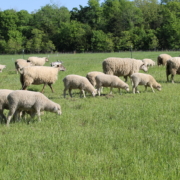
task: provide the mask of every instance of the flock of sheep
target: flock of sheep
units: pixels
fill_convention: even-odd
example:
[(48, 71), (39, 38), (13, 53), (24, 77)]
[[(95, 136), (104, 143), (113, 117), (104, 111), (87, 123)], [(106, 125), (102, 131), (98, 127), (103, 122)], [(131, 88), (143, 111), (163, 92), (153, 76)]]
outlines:
[[(16, 70), (20, 75), (20, 81), (22, 86), (22, 90), (14, 90), (0, 89), (0, 115), (1, 119), (6, 121), (8, 126), (12, 118), (16, 121), (16, 120), (21, 118), (26, 112), (33, 118), (37, 113), (39, 121), (41, 121), (41, 111), (47, 111), (54, 112), (60, 115), (62, 113), (60, 105), (52, 101), (42, 94), (46, 85), (50, 87), (53, 93), (52, 83), (53, 85), (58, 78), (58, 72), (67, 70), (62, 64), (63, 63), (59, 61), (51, 63), (51, 67), (43, 66), (48, 60), (46, 57), (41, 58), (35, 57), (29, 57), (28, 60), (20, 59), (15, 60), (15, 66)], [(87, 73), (86, 77), (81, 76), (72, 74), (68, 75), (63, 79), (64, 87), (64, 99), (66, 96), (66, 91), (68, 90), (70, 96), (72, 97), (71, 89), (80, 89), (80, 96), (86, 97), (84, 92), (90, 92), (94, 97), (97, 93), (100, 97), (102, 90), (103, 92), (103, 87), (110, 87), (110, 95), (113, 88), (118, 88), (120, 94), (120, 89), (124, 89), (129, 92), (129, 85), (126, 83), (128, 76), (131, 80), (133, 93), (139, 93), (138, 88), (137, 90), (138, 85), (144, 85), (146, 90), (149, 86), (154, 93), (154, 88), (160, 91), (162, 86), (149, 74), (139, 73), (140, 69), (147, 73), (148, 66), (154, 66), (155, 64), (154, 60), (148, 59), (139, 60), (128, 58), (119, 58), (111, 57), (106, 59), (102, 62), (102, 66), (103, 72), (94, 71)], [(166, 54), (162, 54), (158, 56), (157, 62), (158, 66), (161, 65), (166, 65), (167, 79), (168, 81), (168, 77), (171, 73), (171, 76), (172, 83), (174, 75), (180, 73), (180, 57), (172, 57)], [(41, 92), (24, 91), (32, 84), (37, 85), (44, 84), (42, 91)], [(3, 113), (4, 108), (9, 110), (7, 119)], [(5, 67), (5, 65), (0, 65), (0, 72)], [(118, 77), (122, 75), (125, 79), (125, 82)]]

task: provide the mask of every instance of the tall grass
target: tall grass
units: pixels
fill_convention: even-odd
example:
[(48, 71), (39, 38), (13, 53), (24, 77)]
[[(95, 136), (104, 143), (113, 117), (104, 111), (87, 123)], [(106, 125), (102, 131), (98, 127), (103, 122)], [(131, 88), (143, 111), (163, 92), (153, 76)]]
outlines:
[[(79, 90), (73, 90), (73, 98), (63, 98), (63, 86), (62, 79), (69, 74), (76, 74), (84, 76), (91, 71), (102, 71), (102, 60), (108, 57), (130, 57), (130, 52), (123, 52), (119, 53), (75, 54), (69, 54), (49, 55), (50, 62), (46, 64), (48, 67), (51, 61), (62, 60), (67, 70), (59, 73), (58, 81), (53, 86), (56, 93), (52, 93), (49, 87), (45, 87), (45, 95), (52, 100), (60, 104), (62, 108), (62, 116), (47, 112), (42, 117), (42, 121), (35, 120), (31, 120), (29, 124), (24, 120), (10, 124), (10, 128), (7, 128), (5, 124), (0, 124), (0, 172), (2, 180), (18, 179), (44, 179), (42, 180), (51, 179), (85, 179), (89, 180), (100, 179), (123, 179), (130, 180), (139, 179), (151, 180), (180, 179), (180, 161), (179, 157), (180, 149), (180, 137), (179, 133), (180, 127), (179, 115), (180, 111), (180, 98), (179, 94), (180, 84), (180, 76), (175, 75), (175, 84), (166, 83), (165, 67), (150, 67), (148, 73), (154, 76), (158, 82), (162, 85), (162, 91), (153, 93), (149, 87), (146, 93), (143, 86), (139, 86), (140, 94), (132, 94), (132, 90), (128, 93), (124, 91), (119, 96), (118, 89), (113, 89), (113, 95), (108, 95), (110, 89), (104, 88), (103, 95), (94, 97), (87, 95), (87, 98), (79, 98)], [(14, 61), (18, 58), (22, 58), (22, 55), (0, 55), (0, 64), (6, 64), (7, 68), (0, 74), (0, 89), (21, 89), (19, 77), (16, 73), (14, 67)], [(179, 56), (179, 52), (133, 52), (133, 58), (139, 59), (150, 58), (156, 61), (157, 57), (160, 53), (167, 53), (173, 56)], [(41, 91), (43, 85), (32, 85), (27, 89), (35, 91)], [(25, 55), (24, 59), (28, 59), (28, 55)], [(128, 82), (131, 88), (130, 81)]]

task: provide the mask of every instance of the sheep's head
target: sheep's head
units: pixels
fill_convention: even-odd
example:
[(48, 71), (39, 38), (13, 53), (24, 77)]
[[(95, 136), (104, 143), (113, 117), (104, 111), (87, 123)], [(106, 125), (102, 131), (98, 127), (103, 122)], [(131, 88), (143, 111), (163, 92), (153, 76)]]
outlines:
[(140, 69), (144, 71), (145, 72), (149, 71), (148, 70), (148, 68), (146, 64), (144, 62), (140, 67)]
[(97, 93), (97, 89), (94, 89), (96, 90), (92, 92), (92, 95), (94, 98)]
[(129, 91), (129, 86), (125, 86), (124, 88), (128, 93)]
[(161, 85), (157, 83), (156, 87), (155, 88), (159, 91), (161, 91)]
[(59, 70), (60, 71), (65, 71), (67, 69), (61, 64), (59, 64), (53, 67), (57, 67)]
[(61, 115), (62, 114), (60, 105), (58, 104), (57, 103), (53, 110), (53, 112), (59, 114), (57, 115)]

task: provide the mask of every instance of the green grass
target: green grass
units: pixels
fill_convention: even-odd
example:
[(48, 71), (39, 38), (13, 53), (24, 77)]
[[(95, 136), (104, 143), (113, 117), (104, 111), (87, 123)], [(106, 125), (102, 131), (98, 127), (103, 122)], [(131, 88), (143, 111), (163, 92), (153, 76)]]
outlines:
[[(28, 124), (25, 120), (19, 122), (11, 123), (9, 128), (4, 124), (0, 124), (0, 172), (2, 180), (22, 179), (23, 180), (33, 180), (37, 179), (48, 180), (60, 179), (65, 180), (77, 180), (81, 179), (92, 180), (142, 180), (162, 180), (176, 180), (180, 179), (180, 136), (179, 132), (180, 128), (180, 120), (179, 116), (180, 112), (180, 76), (175, 76), (175, 84), (166, 83), (165, 67), (151, 67), (148, 72), (162, 85), (162, 91), (156, 91), (156, 89), (154, 94), (149, 87), (146, 93), (143, 86), (139, 86), (140, 94), (132, 94), (132, 88), (129, 93), (122, 90), (122, 95), (119, 94), (117, 89), (113, 89), (113, 95), (108, 95), (110, 89), (104, 88), (102, 97), (93, 97), (87, 94), (87, 98), (79, 98), (79, 90), (73, 90), (73, 99), (68, 94), (66, 99), (63, 98), (63, 84), (62, 79), (69, 74), (76, 74), (84, 76), (91, 71), (102, 71), (102, 60), (108, 57), (130, 57), (130, 52), (120, 52), (122, 53), (70, 54), (49, 55), (50, 62), (46, 63), (47, 67), (52, 62), (58, 60), (62, 60), (67, 70), (59, 73), (58, 79), (53, 86), (55, 93), (51, 93), (49, 86), (45, 88), (45, 95), (52, 100), (60, 104), (62, 108), (62, 116), (47, 112), (42, 115), (42, 121), (38, 122), (37, 118)], [(14, 61), (18, 58), (22, 58), (22, 55), (0, 55), (0, 64), (4, 64), (8, 67), (0, 74), (0, 89), (12, 89), (16, 90), (21, 88), (19, 77), (16, 73), (14, 67)], [(179, 56), (179, 52), (175, 51), (171, 52), (133, 52), (133, 58), (139, 59), (150, 58), (156, 61), (158, 55), (162, 53), (167, 53), (173, 56)], [(27, 89), (35, 91), (41, 91), (43, 85), (32, 85)], [(25, 60), (30, 55), (25, 55)]]

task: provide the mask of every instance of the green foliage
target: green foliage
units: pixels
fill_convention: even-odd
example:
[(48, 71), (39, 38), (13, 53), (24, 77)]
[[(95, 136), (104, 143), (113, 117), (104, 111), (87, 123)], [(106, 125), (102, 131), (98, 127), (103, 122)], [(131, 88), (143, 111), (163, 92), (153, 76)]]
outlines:
[[(0, 169), (1, 179), (5, 180), (14, 179), (41, 179), (46, 180), (53, 179), (104, 179), (112, 180), (127, 179), (125, 180), (140, 179), (149, 180), (180, 179), (179, 168), (179, 151), (180, 147), (179, 140), (180, 139), (179, 132), (180, 125), (179, 118), (180, 101), (179, 90), (180, 75), (175, 75), (175, 84), (166, 83), (165, 71), (165, 67), (154, 66), (149, 68), (148, 73), (154, 76), (157, 81), (162, 85), (162, 91), (156, 91), (156, 89), (154, 94), (149, 87), (146, 93), (143, 86), (139, 86), (140, 94), (132, 94), (131, 84), (129, 80), (130, 92), (128, 93), (123, 90), (121, 96), (116, 88), (113, 89), (113, 94), (108, 96), (109, 88), (104, 88), (102, 96), (93, 97), (87, 93), (87, 98), (79, 98), (79, 90), (72, 90), (73, 94), (73, 98), (69, 98), (68, 94), (66, 99), (63, 98), (63, 90), (64, 88), (62, 80), (67, 74), (78, 74), (84, 76), (89, 72), (95, 70), (102, 71), (102, 60), (108, 57), (130, 57), (130, 52), (111, 53), (48, 54), (50, 62), (45, 64), (47, 67), (52, 62), (58, 59), (62, 61), (67, 70), (63, 72), (59, 72), (58, 79), (53, 86), (55, 93), (52, 93), (49, 87), (45, 87), (45, 95), (50, 99), (60, 104), (62, 108), (62, 115), (60, 116), (46, 111), (42, 117), (42, 121), (38, 122), (36, 117), (34, 120), (28, 118), (17, 122), (11, 123), (8, 129), (3, 122), (0, 126), (0, 140), (1, 144), (0, 153)], [(0, 75), (0, 83), (1, 89), (20, 89), (19, 75), (17, 75), (14, 66), (14, 61), (18, 58), (22, 58), (22, 55), (0, 55), (0, 64), (4, 64), (7, 66)], [(162, 53), (166, 53), (174, 57), (179, 55), (179, 51), (155, 51), (151, 52), (133, 52), (133, 58), (139, 59), (150, 58), (156, 61), (158, 55)], [(42, 85), (31, 85), (27, 90), (38, 91), (42, 90)], [(44, 56), (44, 54), (25, 54), (25, 60), (30, 56)], [(6, 116), (9, 111), (5, 111)], [(26, 122), (30, 120), (29, 124)]]

